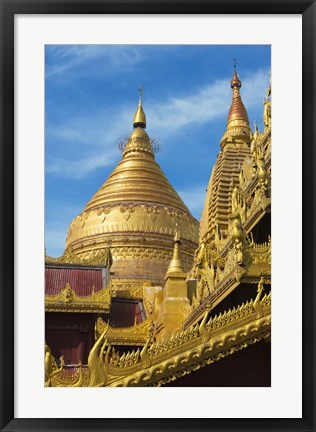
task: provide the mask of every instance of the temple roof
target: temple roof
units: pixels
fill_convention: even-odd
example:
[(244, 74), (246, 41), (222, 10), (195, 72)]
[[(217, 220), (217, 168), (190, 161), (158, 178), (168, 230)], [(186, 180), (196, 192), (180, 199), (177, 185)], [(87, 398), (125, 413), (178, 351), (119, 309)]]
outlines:
[(104, 313), (109, 311), (111, 299), (110, 300), (109, 277), (108, 270), (104, 267), (71, 265), (63, 264), (45, 264), (45, 310), (48, 312), (69, 312)]
[[(268, 340), (271, 335), (271, 293), (262, 297), (260, 292), (255, 299), (217, 316), (210, 316), (206, 313), (201, 323), (179, 332), (166, 340), (154, 342), (151, 328), (148, 334), (148, 338), (141, 352), (132, 351), (115, 358), (112, 347), (107, 343), (108, 328), (101, 334), (90, 352), (88, 362), (88, 369), (96, 372), (82, 377), (82, 370), (76, 372), (71, 383), (65, 384), (62, 374), (55, 375), (52, 385), (93, 386), (111, 386), (116, 387), (135, 386), (162, 385), (217, 361), (262, 340)], [(101, 351), (106, 352), (105, 356), (100, 355)]]
[(76, 294), (82, 296), (87, 296), (91, 295), (93, 291), (96, 292), (102, 289), (106, 284), (106, 280), (104, 270), (102, 267), (84, 267), (64, 265), (46, 265), (45, 270), (45, 294), (51, 296), (56, 295), (62, 291), (68, 283)]

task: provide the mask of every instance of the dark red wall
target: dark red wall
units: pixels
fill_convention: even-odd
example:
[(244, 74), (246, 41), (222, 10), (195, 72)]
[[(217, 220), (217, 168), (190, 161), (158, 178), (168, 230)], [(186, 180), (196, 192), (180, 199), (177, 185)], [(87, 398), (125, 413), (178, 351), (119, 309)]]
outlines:
[(50, 347), (53, 355), (57, 360), (62, 354), (64, 357), (66, 364), (78, 364), (80, 360), (83, 364), (87, 364), (88, 355), (94, 343), (94, 334), (95, 314), (61, 313), (46, 313), (45, 320), (45, 336), (46, 342)]
[(118, 299), (112, 299), (111, 305), (111, 309), (109, 318), (110, 326), (118, 328), (125, 327), (132, 327), (136, 321), (138, 323), (142, 322), (144, 318), (142, 312), (142, 303), (140, 300)]

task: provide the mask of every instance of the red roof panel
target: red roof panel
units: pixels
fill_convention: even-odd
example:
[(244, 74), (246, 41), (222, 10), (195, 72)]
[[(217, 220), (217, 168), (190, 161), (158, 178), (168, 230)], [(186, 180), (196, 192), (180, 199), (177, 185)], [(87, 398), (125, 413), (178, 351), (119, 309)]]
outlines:
[(142, 310), (142, 305), (141, 301), (134, 301), (119, 299), (112, 299), (110, 315), (110, 327), (130, 327), (134, 325), (136, 318), (136, 323), (139, 323), (143, 321)]
[(51, 296), (59, 294), (65, 287), (68, 282), (70, 287), (77, 295), (84, 296), (88, 296), (92, 294), (93, 290), (96, 292), (100, 290), (104, 287), (102, 268), (87, 268), (65, 267), (46, 266), (45, 271), (45, 294)]

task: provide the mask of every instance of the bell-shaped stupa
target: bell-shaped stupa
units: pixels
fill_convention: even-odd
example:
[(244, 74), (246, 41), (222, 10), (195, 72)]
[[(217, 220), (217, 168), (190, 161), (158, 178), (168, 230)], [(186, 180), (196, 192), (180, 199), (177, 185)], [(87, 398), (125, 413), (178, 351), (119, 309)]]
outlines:
[(126, 284), (147, 281), (162, 284), (173, 253), (173, 240), (176, 230), (181, 231), (182, 237), (181, 259), (185, 270), (190, 270), (198, 240), (198, 222), (192, 215), (180, 197), (171, 185), (155, 159), (153, 144), (146, 132), (146, 118), (142, 105), (142, 95), (140, 90), (139, 104), (133, 120), (133, 131), (122, 148), (122, 159), (101, 187), (87, 204), (82, 213), (72, 221), (67, 236), (65, 254), (75, 262), (94, 262), (100, 264), (104, 251), (110, 247), (112, 264), (111, 271), (113, 280), (125, 280)]

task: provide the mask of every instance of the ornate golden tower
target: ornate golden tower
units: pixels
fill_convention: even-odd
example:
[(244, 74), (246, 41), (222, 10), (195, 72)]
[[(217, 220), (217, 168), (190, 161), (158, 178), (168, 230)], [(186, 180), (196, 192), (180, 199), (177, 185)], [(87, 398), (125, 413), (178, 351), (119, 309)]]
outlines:
[(239, 176), (241, 167), (246, 157), (251, 154), (249, 148), (252, 137), (247, 111), (241, 99), (240, 90), (242, 84), (236, 71), (236, 65), (234, 65), (234, 73), (231, 82), (232, 93), (233, 93), (231, 106), (228, 114), (226, 130), (220, 142), (221, 148), (208, 185), (207, 192), (201, 219), (200, 230), (200, 241), (211, 241), (215, 239), (216, 234), (220, 234), (223, 238), (227, 237), (228, 219), (232, 206), (232, 198), (234, 186), (239, 183)]
[(189, 270), (198, 241), (198, 224), (165, 176), (155, 159), (153, 142), (146, 133), (146, 118), (142, 105), (142, 96), (140, 88), (140, 97), (133, 123), (133, 131), (122, 148), (122, 159), (105, 182), (88, 203), (81, 214), (72, 221), (67, 234), (65, 256), (69, 262), (89, 262), (102, 263), (105, 249), (111, 244), (113, 283), (123, 281), (126, 289), (129, 283), (136, 284), (145, 280), (157, 283), (162, 283), (173, 252), (173, 238), (176, 230), (181, 230), (182, 237), (181, 257), (185, 270)]

